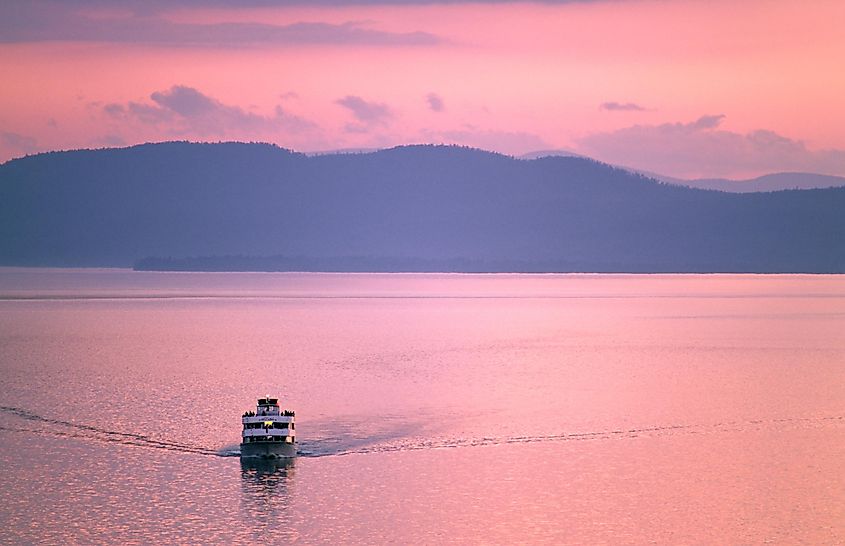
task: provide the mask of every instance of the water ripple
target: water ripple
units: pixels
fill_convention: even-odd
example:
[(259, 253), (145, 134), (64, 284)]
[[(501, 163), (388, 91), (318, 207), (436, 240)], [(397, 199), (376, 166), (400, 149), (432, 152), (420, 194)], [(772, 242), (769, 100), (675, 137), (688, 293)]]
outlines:
[[(383, 431), (369, 435), (356, 436), (348, 433), (348, 422), (338, 422), (333, 434), (301, 442), (298, 456), (315, 458), (344, 455), (490, 446), (520, 444), (596, 440), (606, 440), (652, 436), (711, 433), (747, 430), (751, 428), (777, 428), (789, 426), (817, 426), (823, 424), (841, 424), (845, 422), (845, 416), (823, 416), (821, 417), (757, 419), (720, 422), (711, 424), (678, 424), (598, 431), (575, 432), (545, 435), (426, 438), (422, 439), (413, 435), (418, 429), (413, 423), (407, 423), (389, 431)], [(114, 431), (94, 426), (44, 417), (21, 408), (0, 405), (0, 411), (27, 421), (56, 425), (63, 429), (27, 428), (0, 426), (0, 430), (11, 432), (24, 433), (115, 443), (127, 446), (148, 448), (219, 457), (237, 457), (241, 454), (238, 444), (233, 444), (217, 449), (157, 439), (143, 434)]]

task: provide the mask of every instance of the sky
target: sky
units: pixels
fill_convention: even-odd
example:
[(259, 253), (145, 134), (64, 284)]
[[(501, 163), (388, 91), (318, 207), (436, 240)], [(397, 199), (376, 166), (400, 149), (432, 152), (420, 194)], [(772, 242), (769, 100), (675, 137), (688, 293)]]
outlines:
[(610, 163), (681, 178), (720, 177), (743, 178), (784, 171), (845, 175), (845, 2), (768, 0), (568, 0), (532, 2), (438, 0), (240, 0), (33, 0), (0, 3), (0, 161), (42, 151), (123, 146), (152, 141), (262, 141), (303, 152), (378, 148), (417, 143), (461, 144), (517, 156), (541, 150), (566, 150)]

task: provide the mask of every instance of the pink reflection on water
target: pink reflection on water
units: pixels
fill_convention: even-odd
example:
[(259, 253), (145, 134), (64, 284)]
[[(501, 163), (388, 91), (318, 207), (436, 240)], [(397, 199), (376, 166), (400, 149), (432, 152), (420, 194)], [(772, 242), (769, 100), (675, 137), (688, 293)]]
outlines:
[[(123, 271), (1, 271), (0, 279), (0, 365), (4, 407), (23, 408), (43, 420), (0, 411), (0, 498), (7, 507), (0, 519), (23, 543), (40, 536), (50, 540), (177, 542), (201, 535), (210, 542), (245, 542), (260, 536), (316, 542), (365, 543), (376, 537), (399, 543), (644, 543), (842, 542), (845, 505), (842, 490), (843, 416), (845, 283), (837, 276), (755, 276), (140, 274)], [(299, 436), (310, 455), (285, 472), (243, 470), (234, 459), (205, 455), (237, 441), (242, 410), (268, 389), (297, 411)], [(118, 441), (120, 434), (133, 434), (194, 449), (164, 449)], [(51, 506), (51, 518), (29, 523), (26, 515), (44, 504)], [(98, 425), (99, 432), (48, 421), (56, 418), (79, 425)], [(36, 460), (19, 456), (34, 450), (49, 456)]]

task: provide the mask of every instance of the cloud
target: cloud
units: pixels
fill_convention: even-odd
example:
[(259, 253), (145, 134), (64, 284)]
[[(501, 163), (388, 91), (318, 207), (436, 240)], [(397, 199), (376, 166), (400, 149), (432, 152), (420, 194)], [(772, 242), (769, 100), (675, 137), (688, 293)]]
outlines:
[[(490, 4), (527, 3), (558, 5), (608, 2), (617, 0), (239, 0), (236, 5), (240, 8), (264, 8), (317, 5), (322, 6), (377, 5), (399, 6), (430, 5)], [(65, 5), (80, 9), (93, 9), (105, 7), (124, 9), (140, 15), (148, 15), (174, 9), (232, 8), (232, 0), (34, 0), (29, 1), (33, 3), (49, 6)]]
[(197, 118), (207, 116), (216, 112), (222, 112), (227, 115), (233, 114), (245, 119), (249, 115), (236, 107), (226, 106), (191, 87), (177, 85), (164, 92), (154, 92), (149, 96), (155, 103), (164, 108), (186, 118)]
[(360, 97), (349, 95), (335, 101), (338, 104), (349, 110), (360, 124), (349, 124), (345, 127), (348, 132), (359, 133), (367, 132), (371, 127), (378, 126), (385, 126), (393, 116), (392, 112), (386, 104), (367, 101)]
[(103, 111), (109, 115), (114, 117), (121, 116), (126, 112), (126, 108), (121, 104), (114, 103), (110, 103), (103, 106)]
[[(174, 120), (174, 113), (167, 109), (144, 103), (131, 102), (126, 105), (125, 111), (135, 118), (144, 123), (155, 124)], [(108, 108), (111, 105), (106, 105), (104, 109)]]
[[(0, 3), (0, 43), (60, 41), (82, 41), (170, 45), (224, 47), (258, 45), (315, 45), (319, 44), (393, 46), (428, 46), (443, 43), (442, 38), (426, 32), (391, 32), (368, 28), (361, 22), (330, 23), (320, 22), (297, 22), (285, 25), (277, 25), (258, 22), (227, 22), (212, 24), (190, 23), (178, 23), (158, 15), (154, 3), (145, 7), (142, 2), (98, 2), (34, 0), (30, 2), (12, 2)], [(167, 9), (204, 7), (215, 3), (181, 1), (158, 4)], [(126, 10), (123, 14), (108, 17), (96, 16), (97, 7)], [(268, 3), (282, 7), (286, 2)]]
[(605, 102), (600, 105), (600, 109), (610, 111), (646, 111), (646, 108), (634, 103), (629, 102), (627, 103), (609, 102)]
[(247, 111), (237, 106), (225, 104), (205, 94), (194, 88), (182, 85), (175, 85), (166, 90), (153, 92), (150, 96), (151, 103), (129, 102), (125, 104), (111, 103), (103, 106), (102, 111), (110, 118), (157, 126), (164, 125), (171, 134), (219, 137), (245, 135), (249, 138), (255, 135), (274, 135), (281, 131), (296, 132), (314, 131), (317, 127), (312, 122), (286, 112), (281, 106), (276, 106), (273, 116), (266, 116)]
[(0, 143), (3, 147), (26, 153), (35, 150), (37, 146), (37, 142), (34, 138), (12, 132), (0, 132)]
[(430, 109), (436, 112), (442, 112), (445, 108), (443, 100), (438, 94), (432, 92), (426, 96), (426, 100)]
[(702, 116), (697, 120), (691, 123), (685, 125), (680, 123), (680, 125), (694, 132), (701, 130), (716, 128), (726, 116), (721, 114), (719, 115), (706, 115)]
[(0, 131), (0, 158), (7, 158), (18, 157), (38, 151), (38, 145), (36, 139), (28, 136), (13, 132)]
[(776, 172), (791, 171), (814, 172), (822, 174), (845, 175), (845, 150), (810, 150), (803, 141), (791, 139), (768, 130), (758, 130), (747, 133), (740, 133), (719, 129), (725, 115), (707, 115), (686, 123), (669, 123), (658, 125), (636, 125), (610, 132), (596, 133), (582, 138), (578, 143), (580, 152), (607, 162), (681, 178), (716, 177), (744, 177)]

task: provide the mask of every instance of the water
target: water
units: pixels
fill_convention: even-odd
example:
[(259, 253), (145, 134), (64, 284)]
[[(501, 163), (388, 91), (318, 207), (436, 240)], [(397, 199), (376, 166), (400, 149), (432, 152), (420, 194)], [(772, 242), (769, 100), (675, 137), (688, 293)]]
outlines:
[[(845, 280), (842, 276), (614, 275), (412, 275), (135, 273), (121, 270), (6, 270), (0, 269), (0, 523), (3, 543), (227, 543), (296, 541), (302, 543), (842, 543), (845, 539)], [(240, 415), (268, 392), (296, 411), (301, 456), (291, 464), (242, 464), (237, 456)]]

